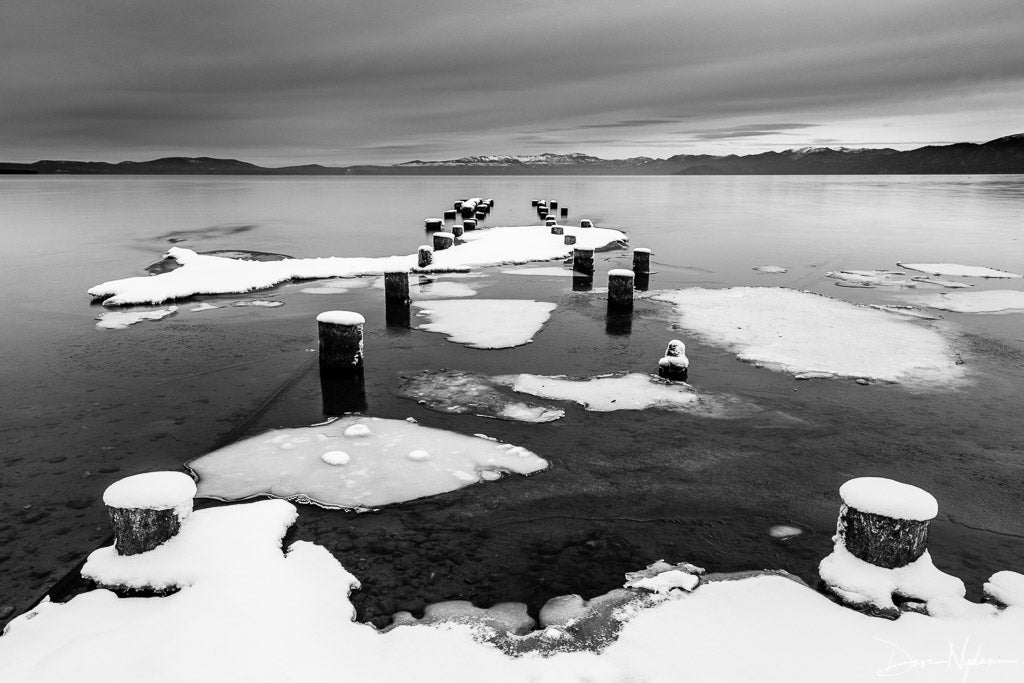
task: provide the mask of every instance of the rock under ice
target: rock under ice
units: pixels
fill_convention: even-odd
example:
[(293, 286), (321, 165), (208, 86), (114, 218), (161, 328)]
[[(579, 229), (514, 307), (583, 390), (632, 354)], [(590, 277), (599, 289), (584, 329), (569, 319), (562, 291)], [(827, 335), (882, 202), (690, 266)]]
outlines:
[(449, 341), (480, 349), (495, 349), (516, 347), (530, 342), (548, 320), (557, 304), (530, 300), (477, 299), (473, 300), (441, 300), (413, 304), (421, 309), (417, 316), (427, 318), (429, 322), (419, 325), (418, 329), (446, 334)]
[(890, 382), (923, 383), (938, 385), (955, 384), (965, 376), (963, 366), (958, 365), (954, 350), (940, 333), (922, 322), (906, 319), (864, 306), (859, 306), (816, 294), (784, 288), (762, 287), (738, 287), (722, 289), (692, 288), (658, 293), (651, 298), (674, 304), (678, 313), (677, 324), (711, 344), (731, 349), (740, 360), (795, 375), (830, 376), (873, 379)]
[[(854, 612), (789, 579), (771, 575), (701, 584), (691, 593), (677, 590), (638, 601), (634, 591), (620, 590), (601, 597), (607, 613), (620, 629), (599, 655), (589, 651), (553, 652), (549, 657), (511, 657), (477, 638), (479, 630), (448, 621), (436, 627), (400, 626), (384, 634), (357, 622), (348, 594), (360, 584), (325, 548), (301, 540), (282, 547), (287, 529), (298, 518), (293, 504), (273, 500), (194, 511), (177, 536), (149, 553), (122, 558), (107, 547), (91, 554), (82, 572), (109, 585), (172, 585), (182, 590), (166, 597), (122, 598), (107, 589), (92, 589), (61, 604), (45, 600), (10, 624), (0, 641), (0, 679), (6, 683), (134, 683), (140, 681), (325, 681), (339, 679), (460, 683), (542, 681), (605, 683), (627, 681), (772, 681), (854, 683), (875, 680), (908, 653), (919, 660), (949, 658), (949, 644), (970, 643), (969, 656), (981, 651), (984, 664), (968, 669), (971, 680), (993, 683), (1019, 681), (1024, 654), (1024, 607), (1021, 603), (1020, 576), (1005, 571), (992, 576), (990, 591), (1004, 596), (1010, 605), (996, 614), (934, 618), (909, 613), (892, 622)], [(572, 623), (586, 617), (576, 603), (542, 610), (553, 624), (540, 637), (573, 644)], [(965, 667), (953, 664), (902, 670), (897, 680), (912, 683), (963, 683)]]
[[(433, 265), (418, 270), (416, 254), (382, 257), (338, 257), (291, 259), (271, 261), (241, 260), (201, 254), (181, 247), (172, 247), (165, 255), (181, 264), (177, 269), (147, 277), (132, 277), (105, 282), (88, 289), (89, 295), (103, 299), (104, 305), (113, 306), (162, 302), (202, 294), (238, 293), (269, 288), (286, 281), (374, 275), (397, 271), (440, 272), (503, 264), (515, 264), (564, 258), (572, 253), (573, 246), (565, 245), (562, 235), (552, 235), (545, 226), (518, 226), (472, 231), (463, 236), (464, 244), (435, 253)], [(577, 235), (577, 247), (600, 249), (622, 244), (628, 239), (624, 233), (609, 229), (583, 229), (566, 227), (566, 234)]]
[(511, 398), (497, 389), (494, 382), (485, 377), (465, 371), (443, 369), (439, 370), (425, 370), (403, 376), (396, 392), (400, 396), (417, 401), (429, 409), (444, 413), (469, 414), (506, 420), (538, 423), (554, 421), (564, 416), (564, 411), (549, 406)]
[[(526, 449), (490, 440), (422, 426), (403, 420), (357, 417), (349, 417), (310, 427), (275, 430), (222, 448), (189, 462), (188, 466), (198, 477), (198, 496), (227, 500), (239, 500), (265, 495), (316, 504), (328, 508), (367, 509), (444, 493), (508, 472), (526, 475), (547, 468), (548, 462)], [(325, 462), (323, 455), (342, 451), (349, 459), (331, 456), (332, 463)]]

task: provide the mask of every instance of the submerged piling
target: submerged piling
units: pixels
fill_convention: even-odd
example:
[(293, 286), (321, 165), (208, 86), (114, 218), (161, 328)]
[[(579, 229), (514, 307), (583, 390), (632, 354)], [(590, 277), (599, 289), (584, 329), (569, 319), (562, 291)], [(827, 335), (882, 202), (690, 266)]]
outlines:
[(388, 272), (384, 274), (385, 296), (385, 300), (389, 303), (406, 303), (410, 302), (408, 273), (404, 271), (399, 272)]
[(347, 376), (363, 373), (363, 329), (366, 319), (358, 313), (338, 310), (323, 312), (317, 316), (319, 336), (319, 364), (321, 374), (336, 376)]
[(633, 250), (633, 269), (634, 273), (650, 273), (650, 264), (651, 250), (647, 248), (637, 248)]
[(443, 232), (439, 232), (433, 234), (433, 248), (435, 252), (449, 248), (453, 246), (455, 237), (452, 233)]
[(622, 269), (614, 269), (608, 272), (609, 279), (608, 304), (608, 308), (629, 309), (633, 307), (634, 283), (634, 275), (633, 271)]
[(124, 478), (110, 485), (102, 496), (113, 528), (116, 553), (123, 556), (140, 554), (155, 548), (176, 535), (185, 519), (191, 514), (196, 485), (192, 478), (184, 473), (164, 471), (139, 474)]
[(594, 249), (574, 248), (573, 253), (573, 270), (578, 273), (584, 274), (588, 276), (592, 276), (594, 271)]

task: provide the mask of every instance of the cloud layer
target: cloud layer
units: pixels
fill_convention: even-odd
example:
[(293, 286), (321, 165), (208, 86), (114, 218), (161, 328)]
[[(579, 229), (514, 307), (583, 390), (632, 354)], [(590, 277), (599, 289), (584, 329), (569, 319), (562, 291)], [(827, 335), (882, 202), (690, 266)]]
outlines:
[(795, 0), (786, 3), (658, 2), (433, 1), (223, 0), (75, 0), (14, 0), (4, 5), (0, 27), (0, 149), (7, 160), (67, 157), (117, 160), (179, 153), (233, 156), (266, 163), (360, 163), (492, 153), (582, 151), (610, 156), (691, 152), (739, 152), (833, 141), (843, 144), (981, 140), (1018, 131), (1024, 103), (1024, 16), (1018, 0), (953, 0), (847, 3)]

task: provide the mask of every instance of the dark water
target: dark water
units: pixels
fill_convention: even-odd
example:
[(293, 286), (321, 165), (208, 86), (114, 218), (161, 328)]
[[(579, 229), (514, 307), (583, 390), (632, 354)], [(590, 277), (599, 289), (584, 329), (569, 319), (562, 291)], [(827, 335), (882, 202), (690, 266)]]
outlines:
[[(355, 602), (366, 619), (444, 599), (470, 599), (482, 606), (505, 600), (526, 600), (534, 610), (549, 597), (574, 591), (588, 597), (621, 584), (621, 574), (660, 559), (692, 561), (714, 570), (785, 568), (813, 582), (818, 561), (829, 551), (841, 482), (862, 475), (888, 476), (923, 486), (941, 502), (930, 548), (937, 566), (962, 577), (975, 595), (986, 576), (1000, 569), (1024, 570), (1024, 423), (1018, 415), (1024, 380), (1024, 315), (943, 317), (974, 378), (966, 389), (927, 392), (842, 381), (804, 382), (737, 362), (728, 352), (686, 338), (696, 388), (735, 395), (804, 420), (794, 427), (759, 418), (726, 422), (661, 411), (590, 413), (566, 403), (564, 420), (530, 425), (433, 412), (393, 394), (403, 370), (452, 368), (489, 374), (524, 372), (586, 376), (613, 371), (652, 371), (672, 332), (667, 308), (645, 301), (610, 334), (602, 296), (573, 294), (566, 279), (499, 275), (479, 280), (480, 296), (538, 298), (559, 304), (551, 321), (529, 346), (482, 352), (447, 343), (442, 336), (387, 326), (381, 291), (367, 288), (330, 296), (302, 294), (298, 284), (246, 296), (203, 297), (213, 304), (258, 297), (286, 302), (278, 309), (232, 307), (192, 314), (184, 304), (173, 317), (119, 331), (96, 330), (86, 289), (100, 281), (139, 274), (172, 244), (204, 251), (244, 249), (297, 256), (410, 254), (423, 241), (422, 222), (461, 196), (493, 196), (497, 203), (488, 225), (531, 222), (530, 198), (553, 198), (570, 207), (569, 222), (584, 217), (630, 232), (633, 245), (654, 249), (653, 288), (771, 284), (808, 289), (858, 303), (900, 303), (899, 290), (837, 288), (823, 273), (836, 268), (893, 268), (896, 261), (948, 261), (1024, 270), (1024, 179), (1017, 177), (837, 178), (559, 178), (477, 178), (9, 178), (0, 187), (2, 354), (0, 358), (0, 603), (22, 611), (108, 535), (100, 497), (106, 485), (127, 474), (176, 467), (221, 443), (273, 427), (306, 425), (323, 419), (322, 396), (314, 362), (315, 314), (334, 307), (366, 314), (368, 413), (471, 434), (480, 432), (530, 448), (553, 463), (550, 469), (361, 515), (304, 508), (294, 535), (325, 544), (364, 582)], [(776, 523), (797, 524), (808, 532), (787, 542), (773, 541), (766, 529)], [(627, 251), (598, 254), (598, 286), (606, 270), (629, 264)], [(790, 267), (786, 275), (768, 277), (750, 269), (767, 263)], [(979, 283), (978, 288), (1022, 288), (1021, 281)]]

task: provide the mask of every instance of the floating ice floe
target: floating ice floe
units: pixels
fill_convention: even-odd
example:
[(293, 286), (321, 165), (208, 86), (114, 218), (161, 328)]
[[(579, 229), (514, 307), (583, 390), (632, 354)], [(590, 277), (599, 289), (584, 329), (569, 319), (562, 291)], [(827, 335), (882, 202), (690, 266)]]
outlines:
[(219, 306), (203, 302), (189, 309), (190, 312), (201, 312), (205, 311), (218, 309), (223, 308), (223, 306)]
[[(372, 508), (452, 491), (485, 479), (484, 472), (529, 474), (547, 468), (548, 462), (524, 448), (423, 426), (402, 420), (350, 417), (311, 427), (275, 430), (220, 449), (187, 463), (199, 479), (199, 496), (227, 500), (241, 500), (263, 494), (333, 508), (358, 509)], [(347, 461), (334, 454), (327, 463), (323, 455), (340, 451), (349, 457)]]
[(443, 281), (411, 282), (409, 287), (410, 295), (413, 299), (436, 299), (469, 297), (476, 296), (477, 290), (470, 285), (460, 282)]
[(448, 335), (449, 341), (480, 349), (492, 349), (509, 348), (529, 343), (548, 320), (557, 304), (530, 300), (508, 300), (478, 299), (474, 300), (442, 300), (412, 304), (421, 309), (417, 316), (428, 318), (429, 322), (419, 325), (418, 329)]
[(910, 279), (914, 282), (953, 289), (968, 288), (975, 286), (970, 283), (948, 280), (927, 276), (915, 276)]
[(754, 271), (766, 274), (783, 274), (788, 272), (788, 269), (784, 267), (775, 265), (765, 265), (761, 266), (755, 267), (753, 269)]
[(444, 413), (469, 414), (506, 420), (539, 423), (554, 421), (564, 416), (564, 411), (536, 403), (514, 400), (496, 389), (493, 381), (476, 374), (464, 371), (443, 369), (438, 371), (426, 370), (403, 376), (396, 392), (399, 396), (415, 400), (429, 409)]
[(501, 271), (502, 274), (526, 276), (561, 277), (571, 277), (576, 274), (573, 270), (560, 267), (533, 267), (529, 268), (506, 269)]
[(769, 536), (778, 540), (787, 540), (803, 534), (804, 530), (801, 528), (796, 526), (785, 524), (780, 524), (769, 527), (768, 532)]
[[(772, 681), (862, 683), (886, 674), (919, 683), (962, 683), (965, 671), (987, 683), (1018, 681), (1024, 653), (1020, 576), (999, 572), (985, 589), (1006, 596), (1008, 607), (993, 616), (933, 618), (907, 613), (894, 622), (858, 614), (789, 579), (770, 575), (701, 584), (691, 593), (675, 591), (638, 600), (636, 591), (620, 589), (588, 602), (570, 595), (540, 611), (551, 623), (541, 636), (579, 650), (571, 625), (589, 618), (595, 632), (610, 621), (617, 634), (608, 638), (602, 652), (552, 652), (550, 656), (510, 657), (479, 638), (479, 629), (447, 621), (435, 627), (401, 626), (384, 633), (354, 621), (355, 611), (348, 594), (360, 584), (326, 549), (304, 540), (284, 545), (285, 533), (298, 516), (293, 504), (275, 500), (194, 511), (177, 536), (148, 553), (121, 557), (108, 547), (91, 553), (82, 572), (108, 585), (175, 585), (182, 590), (168, 597), (122, 598), (104, 588), (86, 591), (61, 604), (46, 600), (12, 622), (0, 641), (0, 679), (7, 683), (170, 681), (314, 681), (344, 678), (365, 681), (413, 681), (454, 683), (543, 681), (609, 683), (616, 681)], [(936, 665), (911, 669), (914, 662)], [(796, 642), (800, 656), (790, 656)]]
[(913, 306), (899, 305), (871, 304), (868, 307), (896, 315), (925, 320), (939, 320), (939, 316), (933, 315)]
[(130, 326), (142, 322), (159, 320), (175, 314), (178, 309), (177, 305), (151, 310), (114, 311), (102, 313), (95, 318), (98, 322), (96, 324), (96, 329), (125, 329)]
[(368, 287), (372, 284), (369, 280), (361, 278), (332, 278), (300, 289), (300, 293), (320, 295), (345, 294), (354, 289), (360, 289)]
[(251, 307), (272, 308), (284, 306), (284, 302), (268, 300), (245, 300), (233, 302), (232, 306), (239, 307)]
[(515, 391), (549, 399), (577, 402), (589, 411), (604, 412), (623, 410), (642, 410), (652, 408), (687, 412), (708, 417), (725, 419), (743, 417), (762, 412), (760, 408), (731, 397), (698, 394), (692, 386), (684, 383), (667, 381), (655, 376), (639, 373), (621, 375), (607, 375), (584, 379), (575, 379), (562, 376), (543, 376), (527, 374), (496, 376), (492, 380), (510, 387)]
[(898, 267), (939, 276), (948, 276), (971, 277), (1005, 279), (1018, 279), (1024, 276), (1015, 273), (987, 267), (945, 263), (911, 263), (897, 262)]
[(958, 292), (945, 293), (927, 297), (917, 298), (916, 303), (935, 309), (961, 313), (1007, 313), (1024, 311), (1024, 291), (1010, 290), (990, 290), (986, 291)]
[(678, 325), (694, 333), (709, 343), (730, 349), (741, 360), (795, 375), (818, 373), (828, 376), (872, 379), (890, 382), (912, 382), (945, 385), (956, 383), (966, 375), (947, 340), (937, 331), (921, 323), (864, 306), (858, 306), (820, 295), (783, 288), (756, 287), (721, 289), (693, 288), (655, 294), (652, 298), (674, 304), (678, 313)]
[[(181, 264), (179, 268), (148, 277), (132, 277), (100, 283), (87, 291), (91, 296), (103, 299), (104, 305), (113, 306), (148, 303), (156, 304), (169, 300), (204, 294), (238, 293), (268, 288), (290, 280), (306, 280), (380, 274), (399, 271), (440, 272), (503, 264), (514, 264), (563, 258), (572, 253), (573, 246), (565, 245), (562, 235), (552, 235), (545, 226), (519, 226), (474, 231), (464, 234), (465, 244), (434, 253), (432, 265), (424, 269), (417, 269), (417, 255), (378, 257), (341, 257), (290, 259), (271, 261), (240, 260), (200, 254), (188, 249), (173, 246), (165, 255)], [(628, 239), (624, 233), (609, 229), (582, 229), (566, 227), (566, 234), (577, 234), (577, 247), (600, 249), (622, 244)]]
[(896, 271), (874, 270), (842, 270), (825, 272), (825, 277), (837, 280), (836, 286), (871, 288), (878, 287), (901, 287), (912, 288), (917, 286), (914, 282), (905, 278), (905, 273)]

